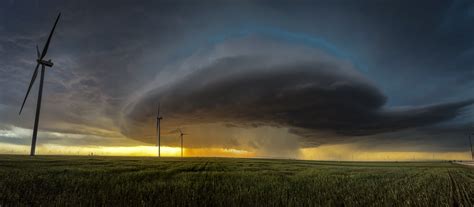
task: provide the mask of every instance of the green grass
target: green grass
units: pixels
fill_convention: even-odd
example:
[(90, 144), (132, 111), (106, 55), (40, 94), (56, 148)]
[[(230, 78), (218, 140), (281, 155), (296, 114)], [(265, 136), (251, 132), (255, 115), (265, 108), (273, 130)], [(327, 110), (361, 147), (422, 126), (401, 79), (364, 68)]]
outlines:
[(317, 205), (332, 206), (474, 206), (474, 169), (446, 162), (416, 163), (405, 162), (395, 163), (371, 162), (326, 162), (287, 160), (205, 158), (173, 158), (107, 157), (39, 156), (33, 158), (26, 156), (0, 156), (0, 206), (74, 205), (143, 206), (313, 206)]

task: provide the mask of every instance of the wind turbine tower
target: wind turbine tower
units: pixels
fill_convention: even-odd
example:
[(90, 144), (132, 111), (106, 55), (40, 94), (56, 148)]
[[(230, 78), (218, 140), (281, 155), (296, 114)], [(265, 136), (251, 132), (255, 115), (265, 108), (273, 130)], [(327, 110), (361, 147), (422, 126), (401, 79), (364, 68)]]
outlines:
[(19, 114), (21, 113), (26, 101), (32, 86), (36, 79), (38, 72), (39, 65), (41, 65), (41, 73), (39, 87), (35, 118), (34, 126), (33, 130), (32, 141), (31, 147), (30, 156), (34, 156), (36, 147), (37, 135), (41, 106), (44, 77), (46, 67), (52, 67), (53, 65), (51, 59), (45, 61), (44, 58), (47, 53), (51, 39), (57, 24), (62, 13), (59, 13), (52, 29), (49, 35), (46, 43), (41, 53), (40, 52), (37, 45), (36, 47), (37, 57), (36, 61), (37, 63), (31, 80), (26, 94), (21, 107)]
[(181, 141), (180, 139), (181, 143), (181, 157), (183, 157), (183, 136), (188, 134), (184, 134), (181, 130), (181, 129), (178, 128), (178, 130), (180, 133), (180, 137)]
[(470, 133), (469, 136), (469, 141), (471, 153), (471, 160), (474, 160), (474, 154), (473, 150), (471, 136), (474, 135)]
[(160, 137), (160, 125), (161, 119), (163, 119), (160, 115), (160, 104), (158, 105), (157, 122), (157, 139), (158, 153), (158, 157), (161, 157), (160, 146), (161, 148)]

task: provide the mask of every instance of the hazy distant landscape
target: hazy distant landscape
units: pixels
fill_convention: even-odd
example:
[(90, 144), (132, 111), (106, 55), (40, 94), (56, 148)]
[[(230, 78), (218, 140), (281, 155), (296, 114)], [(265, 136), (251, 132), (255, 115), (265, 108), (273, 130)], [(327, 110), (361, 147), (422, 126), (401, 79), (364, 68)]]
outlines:
[(140, 206), (144, 205), (155, 206), (161, 205), (174, 206), (307, 206), (319, 205), (340, 206), (473, 206), (474, 199), (474, 168), (445, 162), (326, 162), (291, 160), (209, 158), (167, 158), (133, 157), (47, 156), (36, 157), (4, 155), (0, 158), (0, 206), (75, 205)]

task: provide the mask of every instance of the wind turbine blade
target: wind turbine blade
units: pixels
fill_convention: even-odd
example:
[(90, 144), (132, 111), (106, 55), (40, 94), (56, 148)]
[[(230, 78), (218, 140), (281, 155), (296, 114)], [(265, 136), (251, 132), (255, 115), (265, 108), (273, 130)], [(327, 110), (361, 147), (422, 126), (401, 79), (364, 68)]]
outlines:
[(45, 45), (41, 54), (40, 60), (41, 59), (43, 59), (46, 54), (49, 47), (49, 46), (51, 39), (52, 35), (54, 32), (56, 26), (61, 15), (61, 13), (59, 13), (59, 14), (50, 33), (47, 41)]
[(181, 133), (179, 134), (183, 134), (183, 131), (182, 133), (181, 129), (178, 128), (177, 130)]
[(19, 113), (20, 115), (21, 113), (23, 108), (30, 91), (33, 84), (34, 83), (38, 73), (39, 64), (38, 62), (35, 69), (31, 80), (26, 94), (20, 110)]
[(38, 60), (40, 57), (40, 53), (38, 47), (38, 45), (36, 45), (37, 56)]

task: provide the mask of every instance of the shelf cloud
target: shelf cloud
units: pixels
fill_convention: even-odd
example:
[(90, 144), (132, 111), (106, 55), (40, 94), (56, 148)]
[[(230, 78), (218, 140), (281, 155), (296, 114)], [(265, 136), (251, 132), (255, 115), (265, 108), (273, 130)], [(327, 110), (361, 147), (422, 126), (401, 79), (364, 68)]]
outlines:
[[(386, 105), (388, 97), (371, 81), (358, 71), (352, 64), (317, 49), (300, 48), (274, 42), (266, 42), (272, 45), (262, 48), (278, 48), (279, 53), (268, 49), (261, 49), (253, 53), (252, 44), (258, 38), (252, 37), (229, 43), (222, 43), (228, 52), (235, 47), (242, 49), (246, 44), (249, 48), (244, 54), (230, 54), (212, 59), (204, 64), (192, 64), (187, 74), (170, 83), (150, 88), (126, 107), (123, 114), (122, 133), (129, 137), (147, 140), (155, 132), (149, 130), (150, 121), (154, 120), (157, 104), (161, 103), (162, 109), (166, 114), (168, 126), (216, 123), (223, 123), (228, 126), (248, 128), (263, 126), (272, 126), (280, 128), (289, 128), (290, 132), (305, 138), (330, 143), (331, 139), (321, 140), (320, 133), (332, 134), (339, 137), (365, 136), (431, 125), (452, 119), (462, 112), (463, 108), (473, 103), (472, 100), (416, 106), (395, 107)], [(208, 52), (208, 57), (215, 57), (213, 52)], [(202, 59), (209, 60), (200, 53)], [(305, 53), (300, 52), (307, 49)]]

